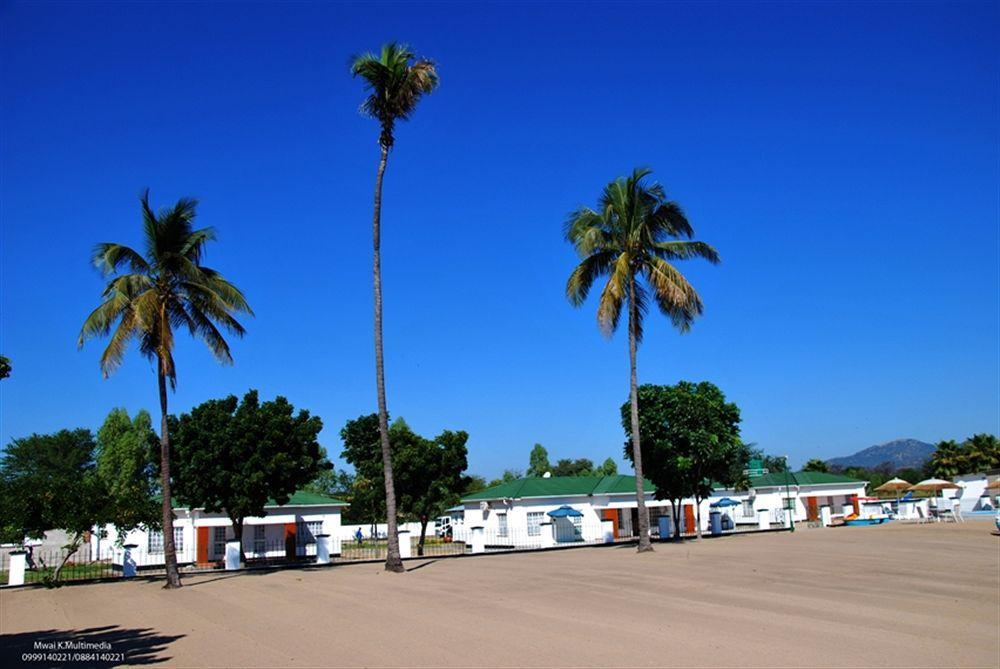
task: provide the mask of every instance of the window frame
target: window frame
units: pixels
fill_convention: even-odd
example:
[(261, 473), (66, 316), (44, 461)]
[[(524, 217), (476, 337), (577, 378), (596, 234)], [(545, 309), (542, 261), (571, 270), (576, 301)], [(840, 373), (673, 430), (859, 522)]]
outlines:
[[(546, 512), (538, 511), (527, 512), (527, 533), (529, 537), (536, 536), (541, 536), (541, 526)], [(534, 524), (533, 520), (538, 520)]]

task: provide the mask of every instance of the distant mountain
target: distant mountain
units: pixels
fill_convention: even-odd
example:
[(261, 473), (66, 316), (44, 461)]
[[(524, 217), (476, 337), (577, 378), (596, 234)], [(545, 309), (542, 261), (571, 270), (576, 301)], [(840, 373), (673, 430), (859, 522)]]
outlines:
[(889, 462), (894, 469), (907, 468), (920, 468), (936, 449), (935, 445), (913, 439), (900, 439), (869, 447), (848, 456), (833, 458), (826, 461), (827, 465), (843, 467), (856, 466), (871, 468)]

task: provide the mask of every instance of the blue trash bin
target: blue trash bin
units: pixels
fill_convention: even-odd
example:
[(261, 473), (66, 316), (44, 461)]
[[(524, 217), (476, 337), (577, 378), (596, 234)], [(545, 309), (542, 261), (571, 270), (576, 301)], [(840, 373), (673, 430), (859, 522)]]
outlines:
[(710, 521), (711, 535), (716, 536), (721, 535), (722, 531), (721, 512), (717, 511), (710, 511)]
[(660, 537), (663, 541), (671, 538), (671, 520), (669, 516), (659, 516), (658, 519)]

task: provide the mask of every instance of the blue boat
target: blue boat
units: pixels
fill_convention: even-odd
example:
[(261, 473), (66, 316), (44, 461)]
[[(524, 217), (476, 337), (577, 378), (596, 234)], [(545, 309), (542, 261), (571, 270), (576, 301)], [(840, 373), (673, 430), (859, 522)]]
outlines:
[(862, 518), (856, 518), (844, 521), (846, 526), (857, 526), (880, 525), (891, 521), (891, 518), (887, 516), (882, 517)]

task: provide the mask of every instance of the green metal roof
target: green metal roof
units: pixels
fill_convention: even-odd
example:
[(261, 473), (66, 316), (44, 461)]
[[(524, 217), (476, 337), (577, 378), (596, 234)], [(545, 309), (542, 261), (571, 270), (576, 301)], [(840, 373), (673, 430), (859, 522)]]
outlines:
[[(284, 505), (278, 505), (273, 499), (269, 499), (265, 505), (265, 508), (281, 508), (281, 506), (317, 506), (321, 505), (330, 506), (350, 506), (347, 502), (339, 499), (324, 495), (300, 490), (292, 494), (288, 502)], [(189, 508), (184, 504), (179, 503), (176, 497), (171, 500), (172, 504), (172, 508), (183, 509)]]
[(770, 487), (779, 487), (787, 485), (813, 485), (859, 483), (865, 483), (865, 481), (858, 479), (838, 474), (810, 471), (771, 473), (757, 477), (751, 477), (751, 486), (755, 488)]
[[(583, 495), (635, 493), (635, 476), (616, 475), (615, 476), (567, 477), (527, 477), (500, 484), (461, 498), (463, 502), (469, 501), (490, 500), (506, 498), (549, 497)], [(652, 492), (656, 489), (650, 481), (645, 480), (644, 490)]]
[[(526, 477), (503, 483), (463, 497), (462, 502), (503, 499), (573, 496), (584, 496), (606, 494), (635, 494), (635, 477), (626, 475), (577, 477)], [(757, 477), (751, 477), (751, 486), (755, 488), (778, 487), (789, 485), (810, 485), (860, 483), (865, 481), (841, 475), (819, 472), (803, 471), (791, 473), (773, 473)], [(654, 494), (655, 487), (647, 478), (643, 489)], [(722, 484), (714, 484), (715, 489), (727, 489)]]

